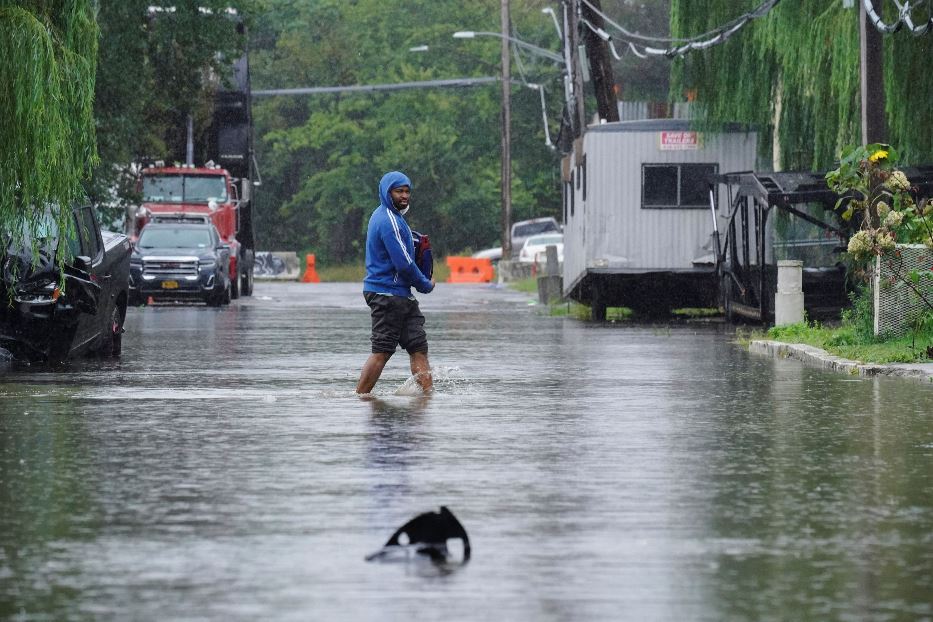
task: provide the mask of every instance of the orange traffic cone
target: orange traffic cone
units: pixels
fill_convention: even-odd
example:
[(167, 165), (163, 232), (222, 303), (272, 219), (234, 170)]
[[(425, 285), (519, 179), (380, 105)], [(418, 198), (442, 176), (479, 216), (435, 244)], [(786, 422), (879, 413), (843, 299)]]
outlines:
[(306, 269), (303, 275), (302, 280), (303, 283), (319, 283), (320, 279), (315, 268), (316, 259), (314, 254), (308, 254), (306, 257)]

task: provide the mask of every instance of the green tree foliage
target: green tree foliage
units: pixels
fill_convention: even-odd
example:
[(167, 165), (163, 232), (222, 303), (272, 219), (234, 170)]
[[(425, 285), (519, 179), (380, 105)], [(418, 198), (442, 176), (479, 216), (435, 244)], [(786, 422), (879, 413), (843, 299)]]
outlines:
[(39, 210), (49, 206), (63, 231), (67, 230), (69, 206), (81, 196), (81, 182), (89, 173), (96, 160), (92, 106), (98, 33), (90, 0), (0, 0), (0, 101), (0, 217), (0, 231), (11, 236), (14, 243), (20, 243), (24, 235), (34, 240)]
[[(229, 73), (229, 62), (241, 54), (246, 39), (236, 31), (237, 20), (226, 11), (233, 4), (242, 16), (253, 11), (250, 1), (209, 0), (158, 3), (151, 0), (102, 0), (98, 15), (101, 37), (94, 113), (98, 129), (98, 147), (101, 159), (90, 192), (95, 201), (105, 203), (132, 198), (134, 185), (131, 167), (143, 159), (184, 160), (187, 115), (193, 116), (196, 139), (196, 158), (200, 163), (210, 124), (214, 93), (221, 79)], [(175, 11), (149, 11), (150, 6), (175, 6)]]
[[(382, 173), (399, 168), (413, 178), (411, 225), (428, 234), (440, 254), (498, 244), (500, 204), (500, 86), (492, 85), (465, 89), (438, 89), (375, 93), (254, 99), (258, 157), (263, 178), (256, 229), (262, 246), (314, 250), (322, 261), (339, 262), (362, 259), (367, 218), (378, 203), (377, 186)], [(352, 3), (341, 0), (266, 0), (266, 10), (257, 16), (252, 37), (253, 89), (386, 83), (498, 74), (499, 40), (491, 37), (462, 41), (450, 37), (457, 30), (499, 31), (498, 2), (487, 0), (358, 0)], [(513, 137), (513, 219), (559, 214), (560, 195), (557, 155), (545, 146), (539, 94), (519, 85), (512, 91)], [(556, 34), (540, 0), (512, 0), (512, 10), (517, 34), (524, 40), (552, 50), (559, 48)], [(559, 65), (523, 54), (522, 67), (528, 80), (545, 85), (551, 128), (557, 128), (562, 97)], [(429, 45), (428, 53), (408, 52), (410, 46)], [(513, 76), (518, 77), (518, 63), (513, 63)]]
[[(780, 101), (777, 132), (782, 168), (824, 169), (829, 167), (844, 146), (859, 143), (859, 62), (858, 9), (844, 9), (839, 1), (803, 0), (780, 3), (766, 18), (752, 23), (724, 44), (702, 52), (693, 52), (673, 64), (671, 97), (678, 100), (685, 89), (695, 89), (707, 123), (734, 121), (752, 123), (762, 128), (762, 153), (770, 153), (776, 105)], [(920, 114), (933, 92), (933, 75), (927, 69), (932, 38), (899, 33), (885, 37), (885, 91), (890, 143), (899, 144), (903, 160), (911, 162), (927, 162), (933, 145), (933, 122), (928, 114)], [(759, 4), (761, 0), (716, 0), (700, 3), (687, 0), (672, 0), (671, 27), (673, 36), (685, 37), (711, 30)]]

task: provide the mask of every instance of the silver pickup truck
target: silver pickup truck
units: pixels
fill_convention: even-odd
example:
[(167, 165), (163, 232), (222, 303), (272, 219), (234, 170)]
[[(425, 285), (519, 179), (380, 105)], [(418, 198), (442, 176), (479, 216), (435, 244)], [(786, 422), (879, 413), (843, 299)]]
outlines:
[(563, 230), (554, 217), (542, 217), (533, 219), (512, 223), (511, 233), (512, 257), (518, 257), (524, 243), (530, 236), (547, 233), (559, 233)]

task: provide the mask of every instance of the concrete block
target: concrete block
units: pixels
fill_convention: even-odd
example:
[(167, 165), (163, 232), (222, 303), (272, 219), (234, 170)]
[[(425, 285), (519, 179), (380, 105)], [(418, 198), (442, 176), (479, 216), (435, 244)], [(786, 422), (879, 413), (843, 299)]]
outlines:
[(539, 300), (540, 304), (549, 304), (558, 301), (562, 299), (562, 287), (563, 281), (562, 277), (557, 275), (551, 276), (546, 275), (537, 277)]
[(778, 326), (804, 322), (804, 296), (802, 292), (794, 293), (783, 293), (778, 291), (775, 296), (775, 326)]
[(804, 322), (804, 298), (802, 290), (802, 270), (803, 262), (796, 260), (778, 260), (777, 265), (778, 270), (777, 281), (777, 290), (775, 296), (775, 326), (799, 323)]
[(794, 293), (802, 292), (802, 272), (803, 262), (798, 260), (779, 260), (777, 263), (778, 272), (777, 281), (777, 292)]
[(498, 281), (500, 283), (511, 282), (524, 279), (531, 277), (532, 264), (523, 263), (516, 261), (502, 259), (497, 265)]

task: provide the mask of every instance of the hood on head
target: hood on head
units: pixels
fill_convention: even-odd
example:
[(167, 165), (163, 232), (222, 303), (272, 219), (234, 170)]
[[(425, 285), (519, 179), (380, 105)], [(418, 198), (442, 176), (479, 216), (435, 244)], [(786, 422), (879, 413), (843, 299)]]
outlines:
[(411, 181), (404, 173), (397, 171), (391, 171), (383, 176), (379, 185), (379, 193), (381, 205), (393, 208), (395, 207), (389, 193), (390, 190), (397, 187), (406, 185), (411, 187)]

